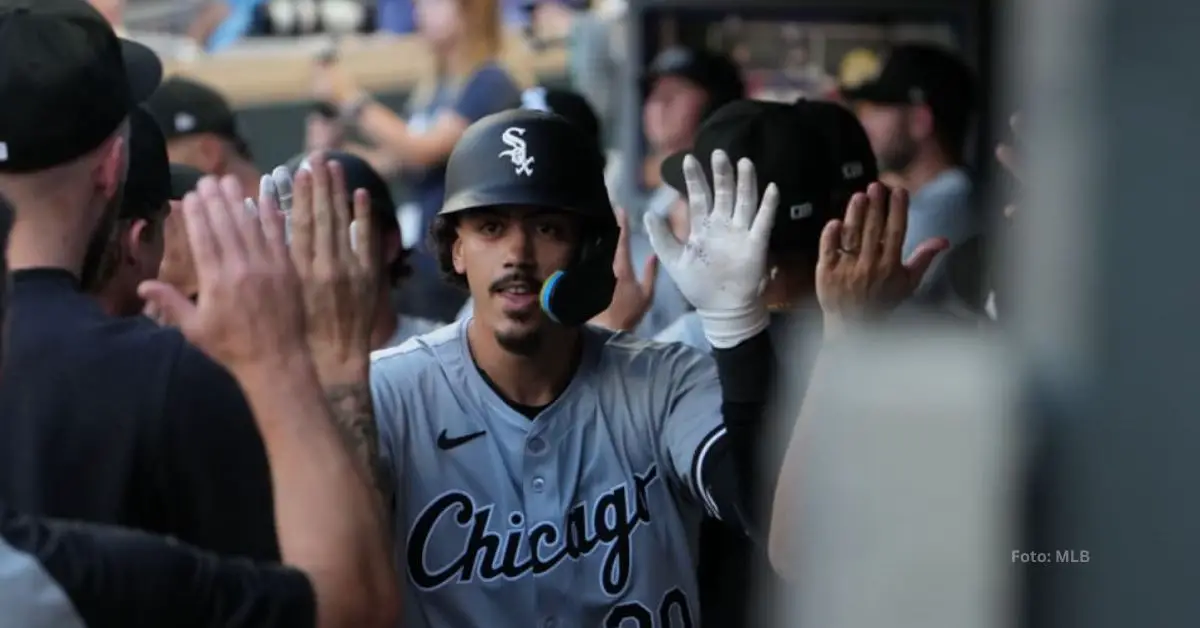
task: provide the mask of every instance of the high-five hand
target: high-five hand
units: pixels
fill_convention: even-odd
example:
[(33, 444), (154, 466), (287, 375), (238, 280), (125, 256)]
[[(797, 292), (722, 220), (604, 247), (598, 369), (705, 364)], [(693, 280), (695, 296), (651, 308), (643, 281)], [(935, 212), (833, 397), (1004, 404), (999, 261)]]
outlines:
[(205, 178), (183, 200), (182, 213), (189, 248), (194, 259), (199, 301), (195, 304), (169, 282), (156, 280), (142, 282), (138, 293), (169, 323), (179, 327), (187, 339), (239, 378), (285, 367), (299, 358), (308, 359), (305, 320), (300, 284), (285, 244), (282, 217), (276, 212), (247, 213), (244, 209), (244, 194), (235, 177)]
[(949, 246), (945, 238), (932, 238), (920, 243), (907, 262), (901, 261), (901, 253), (907, 229), (908, 211), (908, 194), (902, 189), (889, 190), (881, 183), (872, 183), (866, 193), (855, 194), (850, 201), (844, 220), (835, 220), (828, 223), (822, 232), (816, 276), (817, 297), (824, 312), (827, 329), (839, 329), (846, 321), (859, 320), (887, 314), (913, 294), (936, 255)]
[(712, 154), (713, 190), (709, 187), (700, 163), (691, 154), (685, 158), (683, 164), (690, 216), (690, 232), (686, 243), (678, 242), (664, 217), (647, 214), (645, 222), (652, 245), (662, 263), (687, 300), (695, 306), (709, 341), (716, 348), (731, 348), (763, 331), (768, 326), (769, 316), (760, 294), (766, 266), (767, 248), (779, 198), (775, 183), (769, 184), (760, 202), (754, 165), (747, 159), (739, 160), (736, 178), (728, 156), (720, 149)]
[(657, 274), (657, 258), (652, 255), (645, 262), (640, 280), (634, 270), (629, 241), (629, 229), (627, 213), (622, 209), (616, 209), (616, 216), (620, 229), (620, 233), (614, 259), (613, 271), (617, 281), (612, 301), (607, 309), (593, 319), (591, 323), (609, 329), (627, 331), (634, 329), (642, 320), (652, 304)]
[(291, 255), (303, 286), (308, 322), (309, 341), (323, 385), (329, 386), (363, 379), (371, 348), (371, 334), (378, 292), (378, 264), (375, 242), (371, 235), (372, 221), (369, 195), (363, 190), (355, 191), (351, 202), (340, 164), (326, 160), (322, 154), (313, 154), (308, 160), (309, 167), (299, 170), (293, 182), (293, 205), (291, 213)]

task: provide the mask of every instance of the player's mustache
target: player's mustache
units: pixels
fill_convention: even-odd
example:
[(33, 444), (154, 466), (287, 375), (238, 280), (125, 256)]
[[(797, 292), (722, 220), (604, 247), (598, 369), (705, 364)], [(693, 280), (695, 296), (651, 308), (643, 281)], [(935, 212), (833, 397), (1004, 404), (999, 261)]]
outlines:
[(536, 278), (532, 273), (518, 271), (513, 273), (508, 274), (492, 283), (490, 289), (491, 292), (498, 292), (515, 287), (521, 287), (528, 288), (532, 290), (539, 290), (542, 284), (542, 280)]

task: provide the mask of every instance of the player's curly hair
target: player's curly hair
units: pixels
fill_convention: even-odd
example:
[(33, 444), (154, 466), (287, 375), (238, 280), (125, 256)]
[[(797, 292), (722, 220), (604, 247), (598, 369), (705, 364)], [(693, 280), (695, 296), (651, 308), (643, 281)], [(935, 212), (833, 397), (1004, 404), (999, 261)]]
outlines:
[(459, 223), (457, 215), (437, 215), (431, 225), (428, 236), (430, 248), (435, 252), (439, 270), (444, 280), (454, 286), (464, 290), (468, 289), (467, 278), (455, 270), (453, 262), (453, 246), (458, 237), (457, 230)]
[(396, 288), (402, 280), (411, 276), (413, 272), (411, 261), (411, 251), (401, 246), (396, 258), (386, 268), (389, 285)]

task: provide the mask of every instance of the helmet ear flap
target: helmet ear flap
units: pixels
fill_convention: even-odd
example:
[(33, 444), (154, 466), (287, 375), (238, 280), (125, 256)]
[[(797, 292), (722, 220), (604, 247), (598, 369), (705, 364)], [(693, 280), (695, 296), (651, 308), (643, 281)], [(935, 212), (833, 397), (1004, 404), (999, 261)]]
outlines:
[(585, 324), (608, 307), (612, 300), (616, 285), (616, 278), (612, 269), (616, 249), (617, 233), (605, 227), (595, 237), (584, 242), (576, 259), (568, 268), (555, 272), (544, 282), (539, 295), (539, 302), (543, 311), (555, 322), (565, 326), (577, 326)]

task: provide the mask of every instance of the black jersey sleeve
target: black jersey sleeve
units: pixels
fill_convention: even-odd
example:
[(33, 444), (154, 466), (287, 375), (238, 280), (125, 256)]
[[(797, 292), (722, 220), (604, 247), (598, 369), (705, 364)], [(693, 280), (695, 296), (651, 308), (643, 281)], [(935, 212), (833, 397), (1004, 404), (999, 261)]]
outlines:
[(306, 574), (292, 568), (240, 559), (224, 558), (168, 539), (122, 528), (44, 520), (19, 514), (0, 506), (0, 567), (0, 579), (27, 592), (18, 599), (5, 600), (4, 614), (18, 625), (45, 625), (46, 617), (71, 618), (89, 628), (114, 627), (269, 627), (313, 627), (316, 622), (316, 595)]

